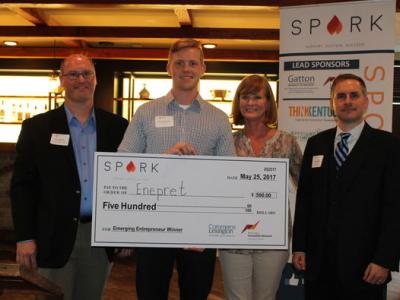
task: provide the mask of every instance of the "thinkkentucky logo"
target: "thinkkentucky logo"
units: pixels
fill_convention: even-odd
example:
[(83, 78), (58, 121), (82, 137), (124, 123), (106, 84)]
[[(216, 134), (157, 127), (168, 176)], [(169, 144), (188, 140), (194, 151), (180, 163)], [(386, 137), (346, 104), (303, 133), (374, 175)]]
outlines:
[(258, 221), (254, 224), (249, 224), (245, 225), (245, 226), (242, 231), (241, 233), (243, 233), (248, 230), (255, 230), (260, 221)]
[(136, 168), (135, 164), (131, 161), (127, 164), (126, 168), (127, 172), (131, 173), (135, 172)]
[(342, 29), (343, 31), (343, 26), (338, 17), (335, 15), (328, 24), (327, 27), (328, 32), (332, 35), (341, 33)]

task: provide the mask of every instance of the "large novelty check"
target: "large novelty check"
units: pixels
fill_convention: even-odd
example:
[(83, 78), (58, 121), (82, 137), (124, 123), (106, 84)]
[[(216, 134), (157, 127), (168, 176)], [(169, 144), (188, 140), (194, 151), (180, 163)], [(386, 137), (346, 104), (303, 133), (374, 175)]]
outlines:
[(93, 203), (92, 238), (92, 246), (141, 247), (192, 247), (215, 248), (288, 249), (288, 159), (270, 159), (235, 157), (191, 156), (175, 156), (171, 155), (104, 153), (95, 154), (95, 169)]

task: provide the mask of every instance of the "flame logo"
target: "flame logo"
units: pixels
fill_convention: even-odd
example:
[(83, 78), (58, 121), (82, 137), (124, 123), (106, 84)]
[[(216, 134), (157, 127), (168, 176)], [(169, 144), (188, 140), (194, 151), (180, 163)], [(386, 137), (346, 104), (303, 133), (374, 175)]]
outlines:
[(335, 15), (328, 24), (327, 27), (328, 32), (332, 35), (334, 34), (338, 34), (342, 31), (343, 27), (343, 26), (338, 17)]
[(329, 77), (328, 77), (323, 85), (324, 86), (328, 84), (329, 83), (334, 81), (336, 77), (332, 76), (331, 76)]
[(129, 172), (133, 172), (136, 170), (136, 166), (135, 165), (131, 160), (126, 167), (126, 170)]
[(258, 221), (254, 224), (249, 224), (245, 225), (241, 233), (242, 233), (248, 230), (255, 230), (260, 221)]

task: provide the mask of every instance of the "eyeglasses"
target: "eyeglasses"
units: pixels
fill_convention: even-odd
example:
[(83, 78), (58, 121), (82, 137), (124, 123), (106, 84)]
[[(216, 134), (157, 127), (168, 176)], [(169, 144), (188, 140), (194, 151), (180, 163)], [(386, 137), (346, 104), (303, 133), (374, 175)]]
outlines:
[(95, 73), (92, 71), (84, 71), (82, 72), (72, 71), (61, 75), (64, 77), (66, 77), (71, 80), (75, 81), (79, 79), (81, 75), (84, 79), (88, 79), (90, 80), (94, 78)]
[(335, 95), (335, 99), (339, 101), (343, 101), (346, 100), (347, 96), (349, 96), (351, 100), (356, 100), (361, 97), (361, 94), (358, 92), (352, 92), (348, 93), (340, 92)]

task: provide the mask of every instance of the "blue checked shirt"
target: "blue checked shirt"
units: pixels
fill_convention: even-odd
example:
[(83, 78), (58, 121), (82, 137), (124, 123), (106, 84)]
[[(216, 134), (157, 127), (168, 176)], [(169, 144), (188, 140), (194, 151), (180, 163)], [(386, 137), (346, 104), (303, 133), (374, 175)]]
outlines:
[[(198, 96), (187, 109), (183, 109), (174, 99), (171, 92), (165, 96), (147, 103), (139, 107), (127, 129), (123, 139), (118, 149), (119, 152), (144, 153), (150, 153), (157, 154), (164, 153), (178, 142), (183, 141), (191, 144), (199, 155), (230, 156), (236, 156), (235, 152), (231, 128), (226, 114), (217, 108), (203, 100)], [(157, 122), (161, 118), (167, 118), (168, 122)]]

